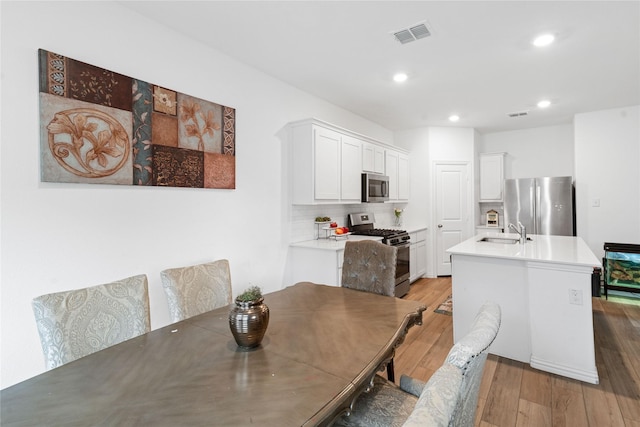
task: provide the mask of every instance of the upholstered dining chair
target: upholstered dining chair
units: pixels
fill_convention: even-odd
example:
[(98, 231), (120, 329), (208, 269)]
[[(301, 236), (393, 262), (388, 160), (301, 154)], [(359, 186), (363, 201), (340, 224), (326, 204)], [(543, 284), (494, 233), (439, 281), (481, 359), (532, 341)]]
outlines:
[(370, 391), (362, 394), (354, 404), (350, 415), (346, 415), (336, 421), (335, 425), (346, 427), (383, 427), (402, 426), (406, 427), (429, 426), (443, 427), (448, 426), (473, 426), (478, 399), (479, 389), (489, 348), (499, 330), (501, 319), (501, 309), (496, 303), (488, 302), (481, 307), (468, 333), (452, 347), (443, 364), (431, 377), (427, 383), (402, 375), (399, 386), (376, 375)]
[(150, 314), (148, 292), (148, 281), (146, 275), (137, 275), (110, 283), (74, 290), (59, 292), (36, 297), (31, 301), (44, 355), (46, 368), (52, 369), (80, 358), (150, 331)]
[[(360, 241), (346, 241), (345, 246), (342, 269), (341, 286), (343, 287), (389, 296), (395, 296), (395, 279), (397, 255), (397, 248), (374, 240), (364, 240)], [(391, 382), (395, 381), (394, 362), (392, 358), (387, 365), (387, 377)]]
[(167, 297), (170, 313), (174, 323), (232, 303), (232, 292), (229, 263), (225, 258), (217, 261), (190, 266), (168, 269), (161, 272), (161, 278), (164, 290)]
[(347, 241), (345, 245), (341, 282), (343, 287), (390, 296), (395, 296), (395, 280), (397, 253), (397, 248), (374, 240), (362, 240), (360, 241)]

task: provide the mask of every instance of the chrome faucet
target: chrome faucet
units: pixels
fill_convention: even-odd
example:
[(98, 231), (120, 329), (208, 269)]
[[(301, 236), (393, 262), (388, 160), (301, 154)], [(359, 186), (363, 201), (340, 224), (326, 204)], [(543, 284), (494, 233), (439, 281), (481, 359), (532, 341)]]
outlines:
[(520, 236), (519, 241), (522, 244), (526, 243), (527, 239), (526, 230), (525, 226), (520, 222), (518, 222), (518, 227), (511, 223), (509, 223), (508, 227), (513, 230), (517, 232)]

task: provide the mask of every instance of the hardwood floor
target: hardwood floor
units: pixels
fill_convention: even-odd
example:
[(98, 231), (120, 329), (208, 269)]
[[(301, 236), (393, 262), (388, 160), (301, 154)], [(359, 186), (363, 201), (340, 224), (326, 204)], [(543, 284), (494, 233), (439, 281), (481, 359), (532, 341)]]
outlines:
[[(640, 305), (633, 305), (593, 298), (594, 328), (597, 367), (601, 384), (594, 385), (536, 370), (526, 364), (490, 354), (486, 362), (480, 393), (475, 425), (483, 427), (540, 426), (640, 427)], [(405, 341), (397, 350), (395, 358), (396, 382), (403, 373), (426, 381), (442, 363), (453, 343), (452, 317), (434, 312), (437, 307), (451, 292), (451, 279), (447, 278), (421, 279), (413, 284), (405, 299), (418, 300), (426, 304), (428, 308), (423, 314), (423, 326), (410, 329)]]

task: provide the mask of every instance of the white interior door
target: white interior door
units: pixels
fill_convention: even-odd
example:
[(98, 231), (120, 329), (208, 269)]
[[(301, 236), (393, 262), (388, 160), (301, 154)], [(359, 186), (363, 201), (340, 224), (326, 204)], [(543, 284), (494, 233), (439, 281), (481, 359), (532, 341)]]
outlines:
[(436, 164), (435, 190), (436, 250), (436, 272), (437, 276), (451, 275), (451, 266), (450, 257), (446, 250), (468, 238), (469, 222), (468, 202), (467, 198), (468, 192), (468, 164)]

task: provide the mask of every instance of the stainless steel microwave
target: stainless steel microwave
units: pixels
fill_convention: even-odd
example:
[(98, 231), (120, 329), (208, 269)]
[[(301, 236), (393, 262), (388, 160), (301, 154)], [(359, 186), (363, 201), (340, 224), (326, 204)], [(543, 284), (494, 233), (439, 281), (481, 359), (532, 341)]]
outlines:
[(389, 177), (384, 175), (376, 174), (363, 173), (361, 187), (362, 196), (361, 201), (364, 202), (383, 202), (389, 200)]

